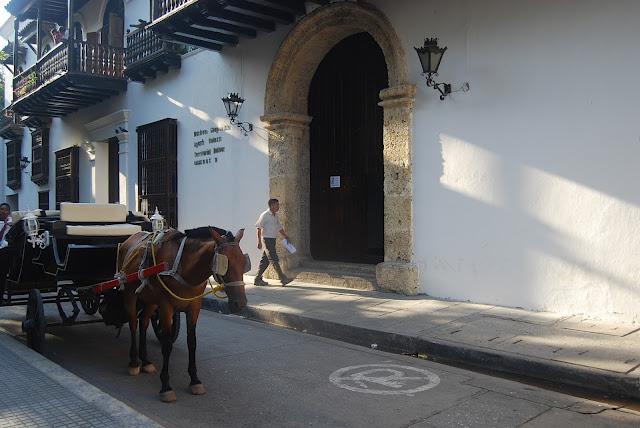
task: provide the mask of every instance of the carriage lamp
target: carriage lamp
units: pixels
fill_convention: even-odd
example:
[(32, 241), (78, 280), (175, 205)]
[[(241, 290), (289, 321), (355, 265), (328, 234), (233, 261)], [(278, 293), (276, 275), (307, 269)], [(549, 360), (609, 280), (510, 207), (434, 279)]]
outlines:
[(419, 48), (414, 47), (418, 55), (422, 67), (423, 73), (427, 79), (427, 86), (431, 87), (440, 92), (440, 100), (444, 100), (447, 96), (453, 92), (461, 91), (466, 92), (469, 90), (469, 83), (465, 82), (459, 90), (453, 91), (451, 83), (437, 83), (433, 80), (433, 76), (437, 76), (439, 67), (447, 47), (438, 47), (438, 38), (426, 38), (424, 42), (424, 46)]
[(23, 229), (27, 236), (27, 240), (32, 246), (34, 249), (37, 246), (42, 249), (46, 248), (49, 244), (49, 232), (45, 230), (42, 234), (38, 234), (39, 230), (39, 223), (37, 218), (33, 212), (29, 211), (22, 219), (23, 223)]
[(154, 233), (158, 233), (164, 230), (166, 226), (166, 222), (164, 218), (159, 212), (157, 207), (156, 206), (154, 214), (150, 218), (152, 226), (152, 229)]
[(230, 119), (231, 123), (236, 124), (243, 131), (245, 136), (250, 132), (253, 131), (253, 124), (246, 122), (236, 122), (236, 119), (245, 100), (236, 93), (229, 93), (226, 97), (222, 98), (227, 114)]

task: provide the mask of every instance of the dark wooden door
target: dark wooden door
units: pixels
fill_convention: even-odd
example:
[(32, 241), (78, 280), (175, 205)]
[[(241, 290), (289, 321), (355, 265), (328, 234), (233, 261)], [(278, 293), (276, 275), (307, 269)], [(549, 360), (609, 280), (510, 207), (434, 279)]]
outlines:
[(138, 164), (139, 210), (148, 216), (152, 216), (156, 207), (171, 227), (178, 228), (177, 163), (177, 119), (166, 118), (159, 121), (137, 127), (138, 143)]
[(79, 150), (78, 146), (74, 146), (55, 152), (56, 158), (56, 167), (55, 171), (56, 185), (56, 210), (60, 210), (60, 202), (79, 202), (79, 183), (78, 168)]
[(383, 53), (373, 38), (364, 32), (349, 37), (338, 44), (328, 53), (317, 69), (311, 85), (309, 97), (309, 113), (313, 120), (310, 128), (311, 254), (314, 259), (367, 263), (377, 263), (383, 261), (384, 235), (384, 199), (383, 186), (384, 178), (383, 155), (383, 110), (378, 106), (380, 90), (388, 86), (387, 69)]

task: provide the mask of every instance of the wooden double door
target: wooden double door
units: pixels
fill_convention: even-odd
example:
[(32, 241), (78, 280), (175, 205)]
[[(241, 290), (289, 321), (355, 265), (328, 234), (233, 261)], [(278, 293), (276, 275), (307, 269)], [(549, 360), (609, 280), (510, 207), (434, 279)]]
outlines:
[(380, 263), (384, 257), (384, 210), (383, 111), (378, 105), (380, 91), (388, 86), (387, 69), (383, 53), (373, 38), (368, 33), (360, 33), (344, 39), (329, 52), (318, 67), (311, 84), (309, 96), (309, 115), (313, 118), (310, 128), (310, 190), (311, 254), (313, 259), (363, 263)]

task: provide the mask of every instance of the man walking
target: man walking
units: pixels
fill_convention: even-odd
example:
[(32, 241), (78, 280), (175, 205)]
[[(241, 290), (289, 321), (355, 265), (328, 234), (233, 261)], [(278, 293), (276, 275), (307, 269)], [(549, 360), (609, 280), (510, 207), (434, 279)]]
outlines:
[(283, 237), (289, 241), (289, 237), (285, 232), (276, 213), (279, 211), (279, 201), (271, 198), (268, 202), (269, 209), (261, 213), (256, 223), (257, 231), (257, 245), (258, 249), (262, 249), (264, 244), (263, 256), (260, 262), (259, 269), (254, 282), (255, 286), (265, 286), (270, 285), (261, 278), (271, 262), (279, 277), (283, 287), (293, 280), (284, 275), (280, 266), (278, 256), (276, 250), (276, 239), (279, 232)]

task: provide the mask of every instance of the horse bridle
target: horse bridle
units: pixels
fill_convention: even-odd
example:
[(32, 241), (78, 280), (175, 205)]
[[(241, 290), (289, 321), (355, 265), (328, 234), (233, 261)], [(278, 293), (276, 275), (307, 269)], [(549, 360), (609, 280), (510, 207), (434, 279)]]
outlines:
[[(212, 275), (217, 283), (225, 287), (229, 287), (244, 286), (245, 284), (243, 280), (225, 283), (224, 278), (228, 269), (228, 260), (226, 256), (220, 252), (224, 248), (230, 246), (239, 246), (238, 242), (232, 241), (234, 242), (225, 242), (221, 244), (217, 244), (213, 255), (211, 270)], [(244, 255), (245, 259), (245, 265), (242, 273), (247, 273), (251, 268), (251, 263), (249, 255), (245, 253)]]

